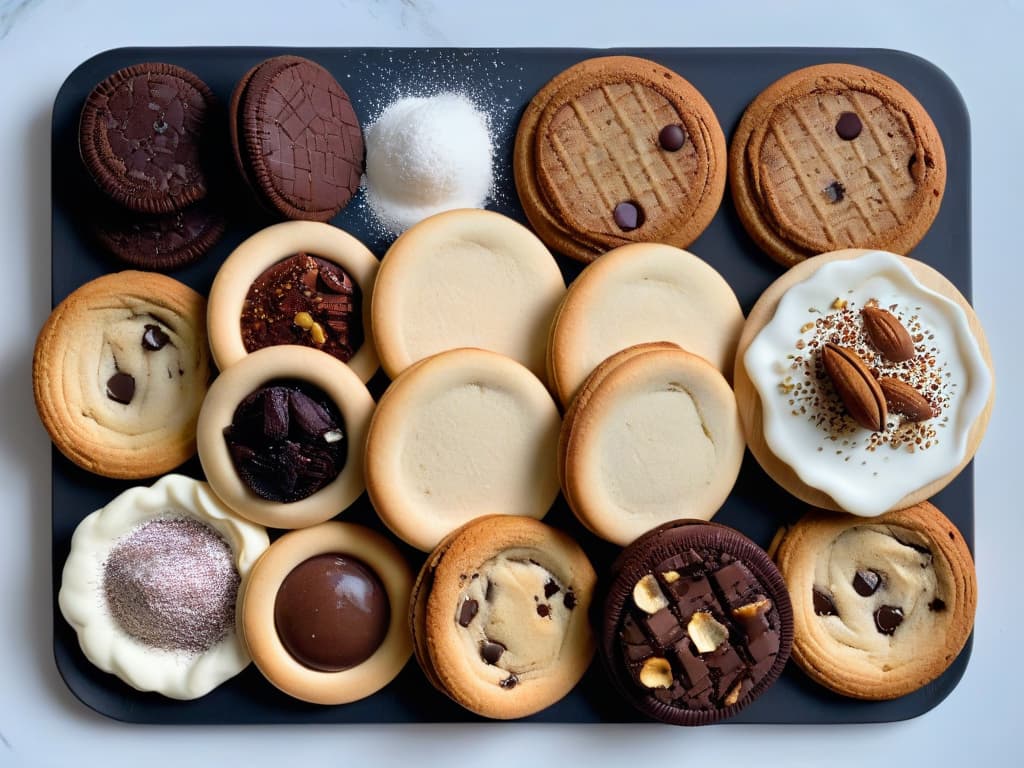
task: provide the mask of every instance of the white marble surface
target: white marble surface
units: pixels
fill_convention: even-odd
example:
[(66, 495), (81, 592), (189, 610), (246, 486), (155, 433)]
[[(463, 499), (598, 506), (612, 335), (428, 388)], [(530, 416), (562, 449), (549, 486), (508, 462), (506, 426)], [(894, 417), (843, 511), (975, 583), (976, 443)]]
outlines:
[[(1020, 764), (1018, 678), (1024, 618), (1018, 564), (1024, 528), (1014, 485), (1021, 464), (1016, 435), (1022, 423), (1015, 400), (1022, 377), (1017, 334), (1024, 281), (1019, 204), (1023, 168), (1020, 40), (1024, 16), (1022, 0), (963, 3), (931, 2), (798, 2), (794, 0), (713, 2), (561, 2), (530, 0), (504, 3), (409, 0), (358, 2), (343, 0), (271, 4), (186, 0), (163, 3), (0, 0), (0, 75), (3, 79), (0, 119), (0, 225), (3, 271), (0, 298), (7, 319), (0, 326), (0, 487), (5, 488), (0, 562), (0, 766), (45, 765), (223, 765), (270, 766), (310, 759), (328, 765), (380, 765), (404, 762), (455, 767), (567, 761), (617, 765), (646, 758), (686, 765), (905, 765)], [(960, 685), (940, 707), (914, 721), (874, 726), (815, 727), (721, 726), (696, 730), (632, 726), (579, 727), (502, 724), (468, 727), (142, 727), (117, 724), (85, 710), (63, 686), (52, 661), (50, 608), (49, 444), (33, 413), (29, 361), (35, 336), (49, 309), (49, 115), (52, 101), (63, 78), (86, 57), (115, 45), (236, 45), (459, 45), (702, 46), (823, 45), (892, 47), (923, 55), (945, 70), (961, 88), (973, 120), (975, 305), (988, 331), (997, 367), (1000, 394), (993, 422), (977, 459), (976, 545), (981, 593), (973, 658)]]

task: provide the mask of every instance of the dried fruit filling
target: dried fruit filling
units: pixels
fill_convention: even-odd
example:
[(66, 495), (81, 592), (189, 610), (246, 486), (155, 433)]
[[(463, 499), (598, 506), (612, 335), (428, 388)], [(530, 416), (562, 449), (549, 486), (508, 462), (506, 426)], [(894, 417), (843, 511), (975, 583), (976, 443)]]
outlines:
[(233, 464), (243, 482), (259, 497), (275, 502), (293, 502), (306, 498), (332, 482), (344, 467), (347, 455), (347, 443), (343, 419), (337, 407), (323, 391), (303, 381), (275, 381), (258, 389), (243, 399), (234, 412), (232, 424), (224, 429), (224, 435)]

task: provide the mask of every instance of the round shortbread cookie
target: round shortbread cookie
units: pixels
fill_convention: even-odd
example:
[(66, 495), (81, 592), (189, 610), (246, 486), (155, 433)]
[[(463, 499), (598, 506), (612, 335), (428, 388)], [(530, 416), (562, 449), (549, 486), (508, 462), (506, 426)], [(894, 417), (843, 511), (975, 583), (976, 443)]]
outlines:
[(477, 516), (496, 513), (543, 518), (559, 493), (555, 459), (560, 421), (556, 405), (540, 380), (514, 360), (490, 351), (467, 348), (440, 353), (415, 364), (393, 382), (381, 398), (370, 425), (366, 451), (366, 483), (370, 498), (381, 519), (399, 538), (424, 551), (430, 551), (449, 532)]
[[(916, 504), (936, 494), (960, 473), (976, 452), (988, 424), (995, 393), (991, 356), (983, 329), (970, 304), (946, 277), (922, 262), (877, 251), (847, 249), (813, 257), (791, 268), (765, 290), (751, 311), (737, 346), (734, 387), (747, 443), (762, 468), (789, 493), (816, 507), (870, 516)], [(857, 350), (882, 377), (902, 377), (926, 394), (936, 418), (917, 423), (901, 418), (890, 402), (885, 431), (871, 432), (847, 417), (825, 372), (820, 371), (818, 345), (833, 341)], [(869, 301), (879, 299), (915, 335), (913, 359), (895, 364), (885, 359), (865, 334), (861, 313)], [(768, 328), (768, 350), (758, 350), (759, 370), (751, 376), (749, 350)], [(869, 257), (875, 261), (868, 271), (848, 266), (834, 278), (821, 271)], [(801, 291), (798, 303), (787, 308), (782, 303), (791, 290)], [(771, 424), (766, 426), (765, 396), (773, 399)], [(963, 353), (954, 354), (942, 344), (955, 338)], [(948, 326), (941, 340), (936, 334), (939, 321)], [(777, 321), (784, 324), (778, 331), (768, 326)]]
[[(393, 543), (379, 533), (359, 525), (332, 521), (288, 533), (275, 541), (254, 566), (243, 587), (238, 623), (255, 665), (274, 686), (293, 697), (316, 704), (337, 705), (368, 697), (387, 685), (398, 675), (412, 653), (406, 615), (413, 577), (407, 563)], [(331, 633), (329, 611), (337, 611), (337, 623), (357, 617), (364, 622), (374, 621), (381, 625), (382, 636), (368, 657), (344, 668), (327, 671), (309, 666), (293, 654), (285, 638), (325, 628)], [(366, 579), (353, 579), (349, 571), (338, 578), (322, 570), (305, 584), (307, 595), (288, 606), (282, 605), (282, 588), (300, 566), (326, 554), (348, 563), (355, 561), (362, 572), (368, 571), (387, 597), (367, 594)], [(333, 637), (319, 644), (315, 635), (304, 638), (303, 648), (327, 655), (334, 650), (333, 645), (361, 644), (350, 636), (360, 634), (364, 627), (352, 627), (341, 632), (349, 638)], [(317, 578), (337, 581), (335, 590), (317, 583)], [(295, 623), (287, 628), (279, 619)]]
[[(250, 354), (220, 374), (211, 387), (200, 412), (197, 433), (199, 459), (211, 487), (225, 503), (243, 517), (270, 527), (291, 529), (309, 526), (327, 520), (348, 508), (364, 491), (363, 451), (374, 404), (372, 396), (351, 368), (325, 353), (295, 345), (282, 345), (262, 349)], [(345, 447), (343, 462), (335, 477), (311, 494), (294, 501), (277, 501), (258, 495), (239, 474), (235, 456), (225, 433), (226, 428), (235, 426), (240, 404), (269, 383), (295, 381), (316, 387), (325, 394), (340, 414), (343, 423), (338, 425)], [(283, 410), (292, 412), (289, 421), (297, 421), (295, 411), (286, 403)], [(336, 442), (335, 435), (319, 435), (327, 442)], [(290, 429), (286, 422), (284, 432)]]
[(205, 300), (191, 288), (171, 278), (156, 273), (125, 271), (101, 276), (76, 289), (55, 308), (39, 333), (33, 357), (33, 383), (36, 406), (43, 424), (58, 450), (74, 463), (90, 472), (119, 479), (138, 479), (162, 474), (180, 465), (195, 452), (196, 421), (211, 376), (205, 329)]
[(464, 707), (487, 718), (508, 719), (527, 717), (559, 701), (578, 683), (592, 660), (595, 644), (588, 616), (597, 577), (582, 548), (565, 534), (531, 518), (500, 515), (475, 519), (447, 537), (422, 567), (410, 610), (418, 662), (431, 682)]
[(668, 345), (649, 345), (653, 348), (619, 355), (616, 363), (603, 370), (578, 394), (579, 404), (563, 425), (564, 443), (563, 489), (573, 511), (587, 527), (601, 537), (623, 546), (660, 524), (680, 517), (708, 520), (717, 512), (736, 482), (745, 448), (733, 392), (721, 374), (704, 359)]
[[(355, 307), (355, 314), (361, 319), (363, 341), (347, 364), (365, 383), (377, 372), (379, 364), (371, 328), (371, 296), (380, 263), (362, 242), (343, 230), (325, 223), (306, 221), (289, 221), (266, 227), (245, 240), (230, 254), (219, 269), (210, 290), (207, 322), (212, 354), (219, 369), (224, 370), (249, 354), (244, 340), (241, 320), (252, 285), (266, 270), (296, 254), (305, 254), (331, 262), (341, 268), (358, 285), (362, 307)], [(317, 321), (328, 341), (338, 333), (331, 327), (331, 312), (323, 295), (316, 294), (316, 274), (313, 274), (312, 304), (303, 301), (302, 308), (309, 308), (310, 321)], [(303, 344), (315, 348), (318, 344), (304, 336)]]
[(532, 232), (510, 218), (491, 211), (462, 209), (436, 214), (413, 226), (398, 238), (385, 255), (373, 291), (372, 322), (382, 366), (391, 379), (397, 377), (408, 365), (438, 352), (461, 347), (476, 347), (504, 354), (526, 366), (538, 377), (545, 377), (545, 353), (547, 336), (556, 306), (565, 293), (565, 283), (556, 262), (545, 246)]
[(551, 385), (564, 407), (568, 405), (580, 385), (600, 362), (621, 349), (644, 342), (665, 340), (705, 358), (731, 380), (734, 349), (745, 319), (737, 299), (727, 282), (716, 270), (695, 255), (663, 244), (632, 244), (612, 250), (588, 266), (569, 287), (550, 336)]
[(792, 597), (795, 626), (793, 658), (815, 681), (843, 695), (872, 700), (897, 698), (926, 685), (945, 671), (964, 647), (972, 629), (977, 599), (976, 574), (969, 549), (956, 527), (933, 505), (926, 502), (870, 520), (814, 510), (785, 532), (774, 556)]

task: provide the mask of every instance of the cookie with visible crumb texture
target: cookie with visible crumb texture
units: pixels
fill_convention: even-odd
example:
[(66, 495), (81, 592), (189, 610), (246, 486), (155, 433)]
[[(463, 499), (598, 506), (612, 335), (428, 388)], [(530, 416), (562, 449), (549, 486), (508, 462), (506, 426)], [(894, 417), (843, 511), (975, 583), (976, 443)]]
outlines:
[(460, 705), (482, 716), (497, 719), (513, 719), (529, 716), (559, 701), (579, 682), (594, 656), (595, 643), (588, 616), (597, 577), (582, 548), (567, 535), (536, 520), (517, 516), (487, 516), (470, 522), (444, 539), (425, 563), (412, 593), (411, 620), (416, 658), (429, 680)]
[(906, 255), (922, 240), (939, 211), (946, 182), (946, 162), (942, 142), (934, 123), (917, 99), (899, 83), (873, 70), (849, 64), (832, 63), (796, 70), (770, 85), (748, 106), (733, 136), (729, 154), (729, 186), (741, 223), (759, 247), (786, 268), (814, 255), (845, 248), (874, 248)]

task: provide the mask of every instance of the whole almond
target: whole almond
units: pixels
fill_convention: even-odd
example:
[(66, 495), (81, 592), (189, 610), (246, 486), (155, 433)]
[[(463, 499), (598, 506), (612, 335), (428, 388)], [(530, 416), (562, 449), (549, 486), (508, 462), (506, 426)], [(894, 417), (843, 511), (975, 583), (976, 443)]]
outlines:
[(884, 431), (888, 416), (885, 398), (878, 383), (855, 350), (828, 342), (822, 349), (821, 356), (825, 371), (831, 380), (849, 415), (863, 427), (873, 431)]
[(935, 416), (931, 406), (924, 396), (912, 386), (900, 379), (893, 377), (882, 377), (878, 382), (889, 408), (893, 411), (902, 415), (911, 421), (918, 422), (927, 420)]
[(876, 306), (868, 306), (863, 308), (861, 312), (866, 331), (872, 342), (885, 358), (893, 362), (901, 362), (912, 359), (915, 355), (914, 344), (909, 333), (896, 317), (889, 312)]

